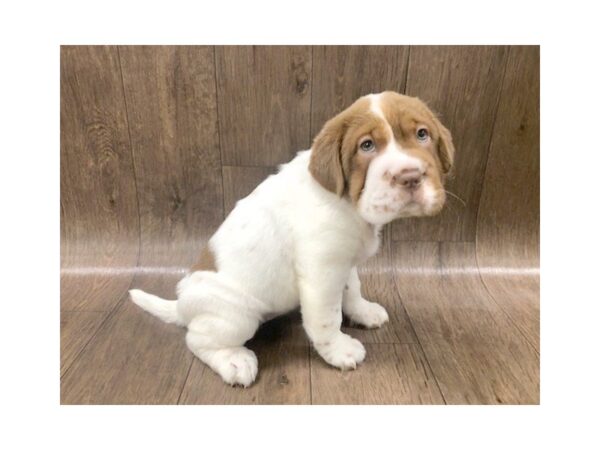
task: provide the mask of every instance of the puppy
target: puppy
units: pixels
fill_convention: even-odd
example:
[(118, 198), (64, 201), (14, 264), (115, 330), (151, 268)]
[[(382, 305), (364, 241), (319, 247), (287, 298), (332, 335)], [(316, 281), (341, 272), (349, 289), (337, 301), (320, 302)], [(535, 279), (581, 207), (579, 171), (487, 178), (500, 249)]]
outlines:
[(357, 266), (377, 252), (381, 227), (397, 218), (434, 215), (442, 209), (446, 198), (443, 184), (453, 162), (454, 150), (450, 133), (421, 100), (389, 91), (363, 97), (326, 123), (315, 139), (310, 150), (303, 151), (260, 184), (251, 194), (239, 202), (209, 241), (198, 262), (177, 285), (178, 301), (167, 301), (139, 290), (130, 290), (131, 299), (139, 306), (167, 322), (187, 327), (186, 341), (190, 350), (231, 385), (250, 386), (257, 376), (258, 367), (256, 355), (244, 345), (255, 333), (261, 323), (300, 306), (304, 328), (315, 349), (326, 362), (343, 370), (354, 368), (365, 359), (365, 349), (360, 342), (340, 330), (343, 313), (356, 323), (369, 328), (379, 327), (389, 319), (384, 307), (362, 298)]

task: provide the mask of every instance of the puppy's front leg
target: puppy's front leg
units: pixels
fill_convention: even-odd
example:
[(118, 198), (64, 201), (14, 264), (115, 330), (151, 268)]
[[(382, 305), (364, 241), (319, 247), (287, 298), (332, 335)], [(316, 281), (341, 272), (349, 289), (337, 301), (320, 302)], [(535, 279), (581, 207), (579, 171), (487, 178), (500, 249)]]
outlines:
[(361, 294), (361, 286), (356, 266), (351, 269), (347, 285), (344, 291), (342, 307), (344, 313), (351, 321), (369, 328), (378, 328), (390, 319), (384, 307), (376, 303), (364, 299)]
[(340, 331), (342, 319), (342, 291), (345, 284), (343, 279), (335, 281), (318, 276), (306, 279), (300, 286), (300, 299), (303, 325), (316, 350), (327, 363), (343, 370), (348, 369), (355, 369), (357, 365), (363, 361), (366, 353), (364, 347), (359, 341)]

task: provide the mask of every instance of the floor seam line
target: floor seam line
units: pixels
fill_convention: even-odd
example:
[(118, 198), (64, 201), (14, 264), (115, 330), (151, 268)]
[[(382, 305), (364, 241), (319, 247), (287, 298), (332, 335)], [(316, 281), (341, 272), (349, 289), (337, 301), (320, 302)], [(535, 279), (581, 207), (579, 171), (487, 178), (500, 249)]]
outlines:
[[(438, 378), (430, 363), (429, 358), (423, 346), (410, 317), (403, 300), (400, 291), (397, 278), (395, 273), (393, 277), (393, 282), (400, 301), (401, 306), (406, 316), (408, 322), (414, 335), (417, 342), (416, 343), (421, 350), (421, 351), (429, 369), (434, 379), (444, 405), (448, 405), (443, 392), (439, 384)], [(392, 261), (392, 256), (391, 250), (388, 256), (390, 264)], [(392, 245), (390, 242), (390, 250), (392, 249)]]
[(187, 384), (191, 370), (193, 366), (194, 360), (194, 358), (192, 358), (184, 381), (180, 392), (178, 396), (176, 404), (180, 405), (181, 398)]

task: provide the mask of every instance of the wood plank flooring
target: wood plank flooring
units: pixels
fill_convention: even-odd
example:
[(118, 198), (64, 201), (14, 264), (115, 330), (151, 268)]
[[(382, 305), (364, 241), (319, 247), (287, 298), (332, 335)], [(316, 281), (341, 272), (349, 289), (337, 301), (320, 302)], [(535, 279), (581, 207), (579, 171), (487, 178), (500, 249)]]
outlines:
[[(186, 349), (183, 329), (164, 323), (139, 309), (128, 300), (125, 292), (114, 291), (109, 285), (99, 285), (95, 296), (111, 295), (116, 306), (109, 312), (80, 311), (63, 314), (62, 403), (129, 404), (427, 404), (539, 404), (539, 334), (535, 333), (536, 315), (520, 315), (505, 305), (519, 304), (524, 291), (528, 294), (528, 304), (536, 303), (539, 282), (536, 276), (505, 276), (484, 282), (477, 270), (473, 243), (394, 242), (360, 271), (365, 296), (386, 306), (391, 321), (379, 330), (359, 329), (345, 322), (344, 331), (363, 341), (367, 350), (366, 361), (355, 371), (341, 372), (325, 364), (308, 343), (297, 312), (266, 323), (248, 345), (259, 357), (259, 377), (254, 385), (246, 389), (229, 387)], [(172, 298), (179, 274), (136, 276), (135, 286)]]

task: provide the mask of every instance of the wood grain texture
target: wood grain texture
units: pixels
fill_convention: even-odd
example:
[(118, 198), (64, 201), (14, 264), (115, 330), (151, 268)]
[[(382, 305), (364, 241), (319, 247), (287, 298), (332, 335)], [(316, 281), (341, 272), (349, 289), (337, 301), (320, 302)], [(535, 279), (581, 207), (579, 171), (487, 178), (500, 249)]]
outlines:
[(539, 265), (540, 152), (539, 141), (540, 113), (539, 46), (511, 47), (486, 169), (477, 227), (477, 257), (482, 278), (491, 295), (539, 353), (540, 345)]
[(190, 267), (203, 242), (215, 231), (222, 219), (222, 191), (218, 134), (213, 49), (209, 47), (185, 47), (121, 47), (120, 51), (124, 89), (129, 117), (140, 213), (140, 264), (152, 266), (174, 265), (182, 267)]
[(310, 46), (228, 46), (216, 48), (216, 64), (222, 161), (224, 165), (249, 165), (274, 166), (289, 161), (296, 152), (310, 147), (310, 111), (312, 62)]
[(133, 170), (127, 118), (121, 83), (118, 55), (115, 47), (63, 47), (61, 54), (61, 267), (110, 267), (114, 265), (135, 265), (138, 251), (137, 229), (138, 225), (135, 183), (132, 177)]
[[(88, 343), (84, 352), (74, 361), (61, 379), (61, 404), (170, 404), (177, 403), (194, 356), (187, 349), (184, 338), (186, 330), (163, 322), (147, 313), (124, 297), (120, 300), (120, 304)], [(144, 290), (156, 293), (166, 298), (173, 297), (175, 284), (180, 276), (155, 275), (152, 280), (140, 283), (139, 287)]]
[(536, 351), (540, 353), (540, 276), (517, 271), (506, 274), (505, 271), (495, 268), (493, 272), (481, 271), (482, 280), (489, 294), (503, 311), (509, 316), (511, 320)]
[[(84, 47), (62, 46), (61, 51), (61, 138), (60, 143), (61, 169), (61, 311), (110, 311), (129, 286), (133, 276), (131, 272), (123, 273), (121, 269), (136, 266), (139, 251), (137, 197), (134, 179), (126, 109), (123, 95), (117, 49), (113, 47)], [(65, 336), (64, 350), (68, 361), (72, 355), (70, 349), (73, 344), (77, 349), (86, 336), (79, 340), (69, 331)], [(84, 323), (82, 333), (91, 331)]]
[(98, 329), (107, 315), (107, 313), (101, 312), (85, 312), (61, 311), (60, 320), (60, 374), (62, 376)]
[(473, 404), (498, 405), (502, 404), (525, 405), (540, 405), (539, 385), (539, 356), (529, 348), (517, 346), (510, 342), (500, 341), (495, 343), (485, 342), (476, 342), (440, 341), (435, 343), (429, 342), (423, 343), (423, 350), (430, 364), (447, 404)]
[(407, 46), (315, 46), (313, 50), (313, 79), (311, 126), (311, 138), (314, 138), (326, 121), (350, 105), (361, 96), (386, 90), (393, 90), (404, 94), (409, 52)]
[(417, 336), (447, 403), (472, 403), (495, 404), (500, 403), (539, 404), (539, 355), (511, 319), (489, 295), (480, 278), (475, 258), (475, 246), (471, 243), (397, 243), (393, 245), (395, 257), (394, 266), (397, 287)]
[(539, 95), (539, 47), (524, 47), (511, 48), (489, 155), (479, 214), (477, 233), (477, 246), (479, 262), (484, 266), (513, 267), (539, 267), (539, 204), (540, 200)]
[[(497, 306), (490, 300), (484, 287), (479, 280), (474, 257), (474, 245), (470, 243), (407, 242), (393, 244), (393, 270), (397, 273), (395, 278), (398, 290), (420, 342), (444, 340), (469, 339), (474, 341), (487, 339), (489, 330), (499, 329), (495, 318), (503, 316)], [(472, 289), (471, 295), (467, 295), (467, 289)]]
[(367, 355), (365, 361), (356, 371), (341, 371), (326, 364), (316, 353), (312, 350), (311, 371), (313, 404), (443, 404), (444, 400), (426, 360), (419, 346), (411, 344), (365, 344)]
[(62, 271), (60, 279), (61, 299), (60, 307), (62, 311), (71, 311), (108, 312), (115, 307), (119, 299), (129, 287), (133, 278), (134, 272), (130, 267), (121, 265), (116, 262), (112, 270), (106, 269), (102, 271), (94, 270), (90, 272), (86, 267), (80, 268), (69, 268)]
[(410, 58), (406, 90), (407, 95), (419, 97), (438, 113), (443, 124), (451, 131), (456, 148), (456, 159), (452, 177), (445, 188), (461, 198), (465, 204), (451, 196), (443, 212), (435, 217), (397, 221), (392, 228), (393, 240), (442, 241), (475, 241), (478, 206), (485, 167), (508, 51), (508, 47), (480, 46), (415, 46), (410, 48)]

